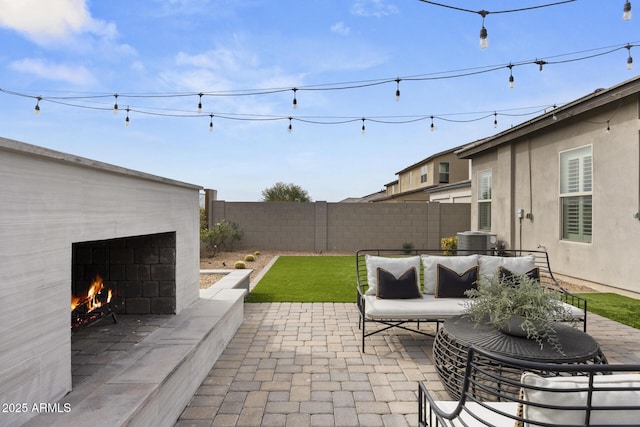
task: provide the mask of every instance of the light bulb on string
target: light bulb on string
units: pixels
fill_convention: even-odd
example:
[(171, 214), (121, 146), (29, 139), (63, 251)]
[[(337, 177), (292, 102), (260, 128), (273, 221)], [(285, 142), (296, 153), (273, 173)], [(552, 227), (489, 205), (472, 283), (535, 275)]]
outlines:
[(430, 131), (433, 132), (437, 129), (436, 128), (434, 124), (434, 116), (430, 116), (431, 122), (430, 127)]
[(202, 98), (204, 94), (203, 93), (199, 93), (199, 102), (197, 108), (197, 112), (200, 113), (202, 112)]
[(548, 63), (547, 62), (543, 60), (537, 60), (533, 62), (538, 65), (539, 65), (539, 71), (543, 71), (543, 66)]
[(632, 16), (631, 5), (629, 1), (627, 0), (624, 5), (623, 8), (623, 20), (627, 21), (631, 20)]
[(513, 76), (512, 71), (513, 65), (511, 64), (509, 64), (508, 67), (510, 71), (509, 82), (509, 88), (513, 89), (515, 85), (514, 77)]
[(293, 88), (292, 90), (294, 95), (293, 94), (293, 99), (292, 103), (293, 105), (293, 109), (297, 109), (297, 99), (296, 94), (298, 89), (297, 88)]
[(361, 133), (363, 135), (365, 135), (366, 131), (365, 126), (365, 118), (362, 118), (362, 122)]
[(114, 103), (113, 110), (113, 114), (117, 114), (118, 112), (118, 105), (117, 100), (119, 95), (118, 94), (114, 94), (115, 101)]
[(396, 102), (399, 102), (400, 100), (400, 91), (399, 86), (401, 79), (399, 78), (396, 79), (397, 87), (395, 94), (395, 98)]
[(480, 46), (483, 50), (484, 49), (488, 48), (489, 43), (488, 38), (488, 33), (484, 25), (485, 18), (488, 13), (489, 15), (489, 12), (484, 10), (478, 12), (482, 17), (482, 26), (480, 32)]
[(494, 128), (497, 128), (498, 123), (497, 120), (497, 112), (494, 112)]
[(127, 114), (126, 115), (125, 122), (125, 126), (127, 126), (128, 127), (130, 123), (129, 112), (130, 112), (130, 108), (128, 106), (126, 109)]
[(40, 108), (39, 103), (42, 99), (41, 97), (37, 97), (37, 102), (34, 108), (34, 111), (35, 115), (39, 115), (40, 113)]
[(209, 132), (213, 132), (214, 129), (213, 120), (214, 115), (212, 114), (210, 114), (210, 121), (209, 128)]
[(288, 133), (292, 133), (292, 117), (289, 117)]
[(630, 53), (631, 47), (633, 47), (629, 44), (628, 43), (625, 47), (627, 48), (628, 52), (627, 64), (627, 68), (628, 70), (632, 70), (633, 68), (633, 59)]

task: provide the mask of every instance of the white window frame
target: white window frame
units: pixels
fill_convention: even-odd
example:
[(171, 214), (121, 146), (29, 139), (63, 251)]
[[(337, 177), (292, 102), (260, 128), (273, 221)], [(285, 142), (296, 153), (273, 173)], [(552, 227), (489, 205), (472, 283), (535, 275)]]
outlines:
[(477, 171), (477, 180), (478, 184), (477, 188), (478, 222), (478, 230), (483, 231), (491, 231), (491, 217), (492, 195), (492, 169)]
[(428, 180), (428, 170), (427, 165), (422, 165), (420, 171), (421, 177), (420, 175), (421, 181), (421, 183), (426, 183)]
[(592, 204), (593, 192), (593, 145), (587, 145), (559, 152), (559, 174), (560, 240), (584, 243), (591, 243), (593, 226)]

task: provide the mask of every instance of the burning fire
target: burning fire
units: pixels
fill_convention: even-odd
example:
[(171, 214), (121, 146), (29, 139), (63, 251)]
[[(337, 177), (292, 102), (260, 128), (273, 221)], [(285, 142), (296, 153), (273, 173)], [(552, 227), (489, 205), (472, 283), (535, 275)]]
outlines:
[(87, 314), (88, 313), (107, 304), (112, 300), (112, 289), (108, 290), (106, 301), (104, 298), (100, 298), (101, 293), (104, 289), (103, 281), (100, 275), (96, 275), (89, 288), (86, 296), (80, 297), (72, 295), (71, 300), (71, 311), (73, 311), (80, 306), (85, 306)]

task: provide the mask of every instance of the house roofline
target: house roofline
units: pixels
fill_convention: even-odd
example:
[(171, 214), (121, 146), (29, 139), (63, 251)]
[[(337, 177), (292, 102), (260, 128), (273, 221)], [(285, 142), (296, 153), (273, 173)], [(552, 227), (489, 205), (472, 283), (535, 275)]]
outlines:
[(423, 164), (427, 163), (437, 157), (448, 154), (453, 153), (460, 149), (466, 145), (461, 145), (456, 147), (455, 147), (433, 154), (428, 157), (421, 160), (395, 173), (398, 175), (407, 171)]
[(556, 126), (564, 120), (568, 120), (595, 109), (640, 92), (640, 76), (638, 76), (606, 89), (597, 89), (591, 93), (559, 107), (553, 109), (509, 129), (489, 137), (481, 139), (465, 145), (454, 152), (459, 158), (467, 159), (478, 153), (491, 149), (537, 131)]

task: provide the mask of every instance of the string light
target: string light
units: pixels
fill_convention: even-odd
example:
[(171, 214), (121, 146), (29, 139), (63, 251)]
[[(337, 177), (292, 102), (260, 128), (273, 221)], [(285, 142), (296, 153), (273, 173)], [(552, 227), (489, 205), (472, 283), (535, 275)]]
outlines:
[(199, 102), (197, 108), (197, 112), (200, 113), (202, 112), (202, 98), (204, 94), (202, 93), (200, 93), (198, 94), (199, 98)]
[(513, 65), (511, 64), (509, 64), (508, 67), (510, 71), (509, 82), (509, 88), (513, 89), (515, 85), (514, 77), (513, 76), (512, 71)]
[(364, 135), (365, 135), (366, 131), (365, 126), (365, 119), (363, 116), (362, 121), (361, 134)]
[(117, 114), (118, 112), (118, 105), (117, 100), (119, 95), (116, 93), (115, 95), (114, 93), (115, 102), (113, 108), (113, 114)]
[(293, 105), (293, 109), (297, 109), (297, 102), (296, 93), (298, 89), (294, 87), (292, 90), (294, 95), (293, 96), (293, 102), (292, 100)]
[(482, 17), (482, 26), (480, 32), (480, 47), (485, 50), (488, 46), (488, 33), (484, 25), (486, 15), (490, 12), (483, 10), (479, 12), (478, 12)]
[(436, 128), (434, 124), (434, 116), (431, 116), (430, 119), (431, 119), (430, 130), (432, 132), (433, 132), (437, 129)]
[(210, 114), (210, 121), (209, 128), (209, 132), (213, 132), (214, 129), (213, 120), (214, 115), (212, 114)]
[(39, 103), (42, 99), (39, 95), (37, 98), (37, 102), (34, 108), (34, 111), (35, 115), (39, 115), (40, 113), (40, 108)]
[(292, 133), (292, 117), (289, 117), (288, 133)]
[(498, 123), (497, 120), (497, 112), (494, 112), (494, 128), (497, 128)]
[(625, 47), (627, 48), (628, 52), (627, 64), (627, 68), (628, 70), (632, 70), (633, 68), (633, 59), (630, 53), (631, 47), (633, 47), (629, 44), (628, 43)]
[(539, 71), (543, 71), (543, 66), (548, 63), (547, 62), (543, 60), (537, 60), (533, 62), (538, 65), (539, 65)]
[(396, 78), (397, 88), (395, 94), (395, 98), (396, 102), (399, 102), (400, 100), (400, 92), (399, 85), (401, 80), (398, 76), (398, 78)]
[(627, 0), (624, 5), (623, 8), (623, 15), (622, 17), (624, 21), (628, 21), (631, 20), (632, 16), (631, 5), (629, 1), (630, 0)]
[(128, 106), (126, 109), (127, 114), (126, 115), (125, 122), (125, 126), (127, 126), (128, 127), (130, 123), (129, 112), (130, 112), (130, 108)]

